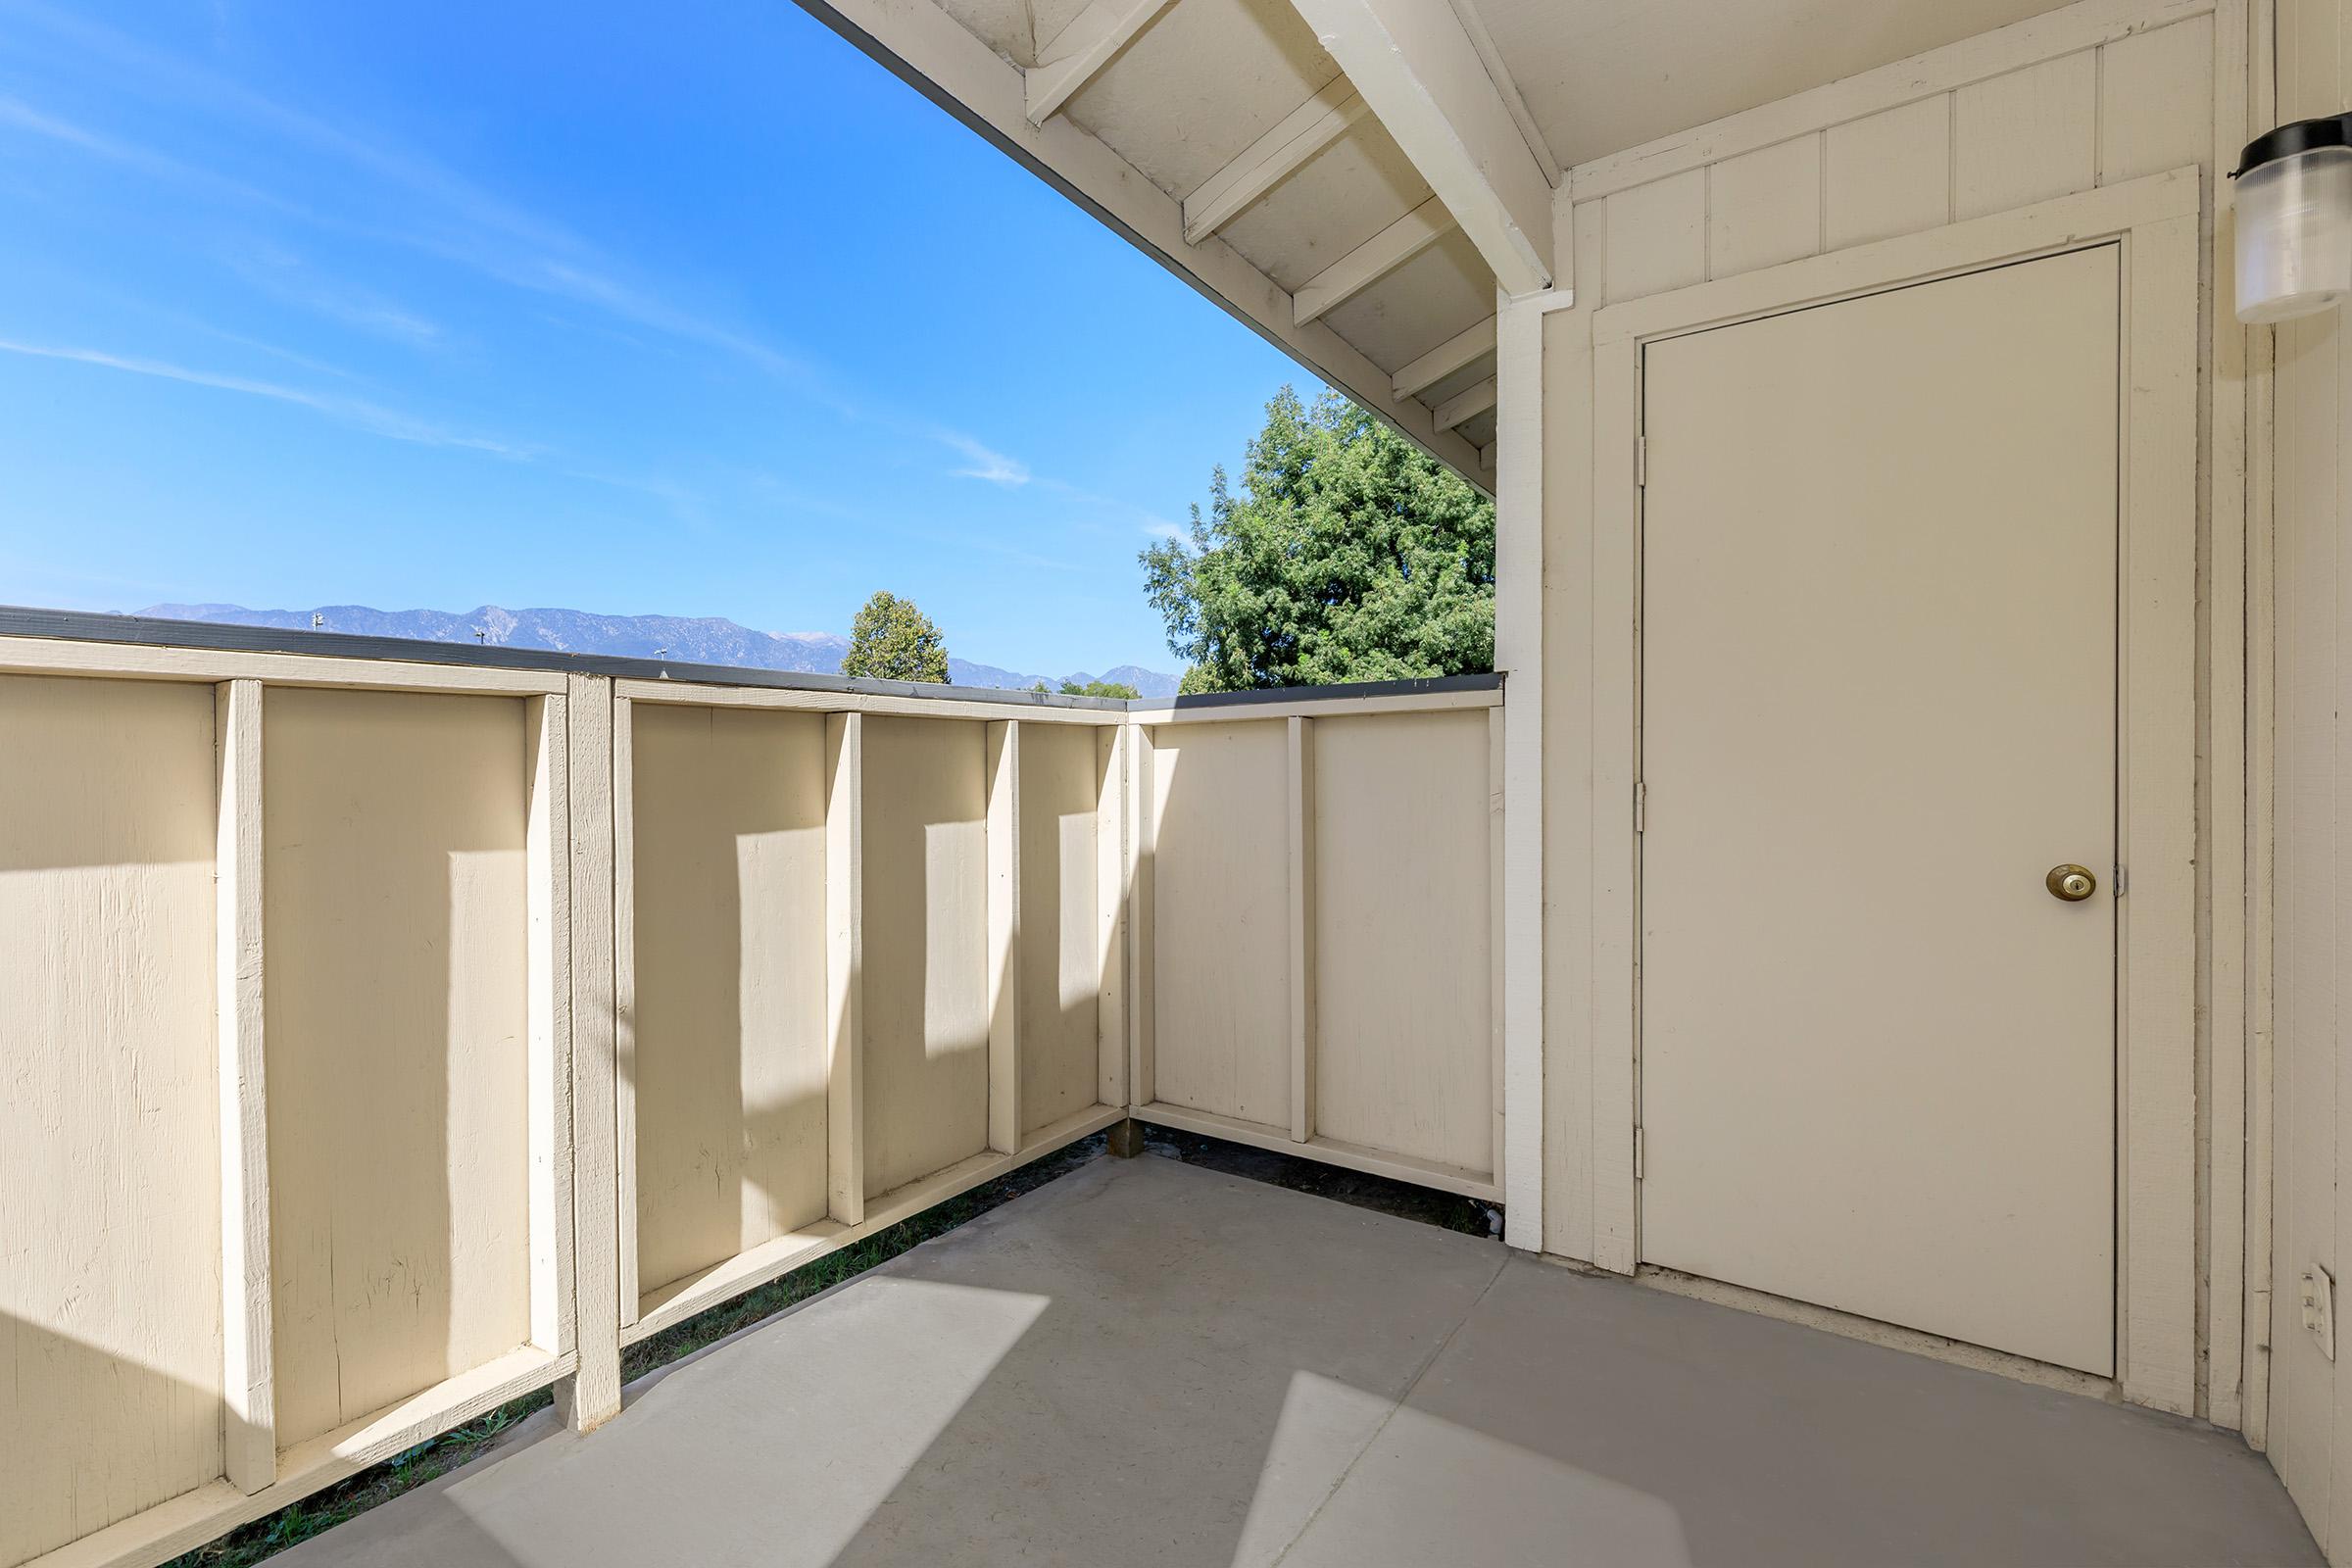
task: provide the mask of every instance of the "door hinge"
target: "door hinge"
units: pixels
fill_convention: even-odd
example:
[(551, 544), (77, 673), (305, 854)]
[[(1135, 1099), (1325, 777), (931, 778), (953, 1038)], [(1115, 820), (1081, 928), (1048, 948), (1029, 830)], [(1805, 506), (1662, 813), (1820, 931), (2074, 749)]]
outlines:
[(1645, 831), (1646, 800), (1646, 788), (1645, 781), (1637, 780), (1634, 789), (1634, 829), (1638, 835)]
[(1644, 1129), (1638, 1124), (1634, 1131), (1634, 1175), (1637, 1180), (1644, 1179), (1645, 1171), (1645, 1142)]
[(1645, 434), (1637, 437), (1636, 462), (1637, 470), (1636, 479), (1638, 488), (1645, 487), (1647, 479), (1647, 438)]

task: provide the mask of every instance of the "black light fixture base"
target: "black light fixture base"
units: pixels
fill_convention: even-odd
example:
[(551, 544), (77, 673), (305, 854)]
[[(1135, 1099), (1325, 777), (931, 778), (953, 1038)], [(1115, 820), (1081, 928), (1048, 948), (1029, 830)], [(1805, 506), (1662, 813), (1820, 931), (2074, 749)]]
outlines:
[(2330, 147), (2352, 147), (2352, 113), (2302, 120), (2279, 125), (2249, 142), (2243, 149), (2239, 167), (2230, 172), (2230, 177), (2236, 178), (2260, 165), (2318, 148)]

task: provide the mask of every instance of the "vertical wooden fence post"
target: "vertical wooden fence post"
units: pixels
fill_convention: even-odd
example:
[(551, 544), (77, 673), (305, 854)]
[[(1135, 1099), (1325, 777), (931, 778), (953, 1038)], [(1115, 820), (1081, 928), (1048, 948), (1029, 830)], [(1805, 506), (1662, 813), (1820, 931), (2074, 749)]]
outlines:
[(1098, 794), (1096, 829), (1098, 951), (1100, 955), (1098, 1015), (1099, 1102), (1108, 1106), (1132, 1106), (1128, 1089), (1126, 1038), (1126, 956), (1125, 947), (1129, 820), (1126, 777), (1129, 725), (1123, 721), (1097, 731)]
[(572, 1351), (577, 1334), (572, 1290), (574, 1251), (570, 946), (569, 760), (565, 700), (540, 695), (526, 700), (529, 788), (526, 833), (527, 891), (528, 1152), (529, 1303), (532, 1344), (552, 1355)]
[[(1545, 305), (1569, 297), (1564, 291), (1516, 300), (1497, 294), (1496, 668), (1506, 674), (1503, 750), (1506, 812), (1503, 833), (1501, 922), (1494, 937), (1503, 954), (1503, 1132), (1508, 1148), (1495, 1158), (1505, 1197), (1505, 1242), (1516, 1250), (1541, 1250), (1544, 1240), (1544, 340)], [(1595, 1244), (1595, 1261), (1631, 1269), (1628, 1262)], [(1630, 1180), (1630, 1146), (1623, 1165)]]
[(613, 961), (612, 681), (605, 677), (567, 676), (568, 807), (571, 909), (570, 960), (576, 1370), (557, 1385), (558, 1408), (574, 1431), (588, 1432), (619, 1412), (619, 1347)]
[(987, 917), (990, 1015), (988, 1046), (988, 1147), (1001, 1153), (1017, 1153), (1023, 1130), (1018, 1035), (1018, 1004), (1020, 947), (1020, 723), (1015, 719), (986, 724), (986, 825)]
[(1315, 839), (1313, 720), (1294, 714), (1287, 721), (1289, 1018), (1291, 1068), (1291, 1138), (1302, 1144), (1314, 1138), (1316, 1092)]
[(276, 1456), (264, 1038), (262, 682), (239, 678), (216, 686), (218, 806), (216, 943), (221, 1222), (223, 1472), (230, 1484), (249, 1495), (275, 1481)]
[(1131, 1108), (1142, 1108), (1154, 1101), (1154, 1027), (1155, 988), (1153, 886), (1156, 812), (1152, 730), (1147, 725), (1129, 726), (1130, 857), (1128, 913), (1129, 953), (1129, 1045), (1128, 1086)]
[(864, 1219), (862, 986), (862, 715), (853, 711), (826, 715), (825, 885), (829, 1037), (827, 1118), (828, 1214), (839, 1225), (858, 1225)]
[(1505, 1159), (1506, 1096), (1505, 1054), (1507, 998), (1504, 945), (1507, 838), (1505, 774), (1507, 765), (1505, 710), (1499, 707), (1488, 710), (1489, 855), (1490, 1049), (1491, 1057), (1492, 1181), (1497, 1189), (1507, 1191)]
[(612, 701), (613, 943), (614, 1049), (615, 1063), (614, 1127), (616, 1187), (616, 1257), (619, 1321), (625, 1328), (637, 1323), (642, 1291), (638, 1268), (637, 1086), (633, 708), (630, 699), (616, 695)]

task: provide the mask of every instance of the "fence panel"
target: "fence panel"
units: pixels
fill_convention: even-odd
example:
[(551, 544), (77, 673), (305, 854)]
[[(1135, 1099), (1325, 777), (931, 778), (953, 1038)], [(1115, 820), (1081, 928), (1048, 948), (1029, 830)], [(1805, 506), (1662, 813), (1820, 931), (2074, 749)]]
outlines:
[(1491, 688), (1155, 709), (570, 672), (457, 656), (442, 663), (299, 649), (134, 644), (0, 637), (0, 1286), (10, 1363), (0, 1389), (0, 1566), (153, 1565), (534, 1388), (560, 1382), (581, 1426), (612, 1414), (618, 1348), (1130, 1114), (1490, 1197), (1494, 1189)]
[(1496, 930), (1499, 688), (1372, 696), (1287, 694), (1282, 702), (1139, 711), (1150, 819), (1139, 824), (1138, 929), (1148, 929), (1150, 1028), (1138, 1031), (1139, 1073), (1152, 1087), (1138, 1117), (1497, 1200), (1500, 1195)]

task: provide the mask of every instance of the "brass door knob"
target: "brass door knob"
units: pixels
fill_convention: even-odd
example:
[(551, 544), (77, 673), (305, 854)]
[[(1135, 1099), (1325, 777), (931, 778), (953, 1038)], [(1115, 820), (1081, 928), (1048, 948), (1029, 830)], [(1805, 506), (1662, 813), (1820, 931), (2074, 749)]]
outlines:
[(2045, 879), (2045, 885), (2053, 897), (2065, 902), (2081, 902), (2091, 897), (2097, 886), (2096, 878), (2086, 867), (2071, 863), (2052, 866)]

